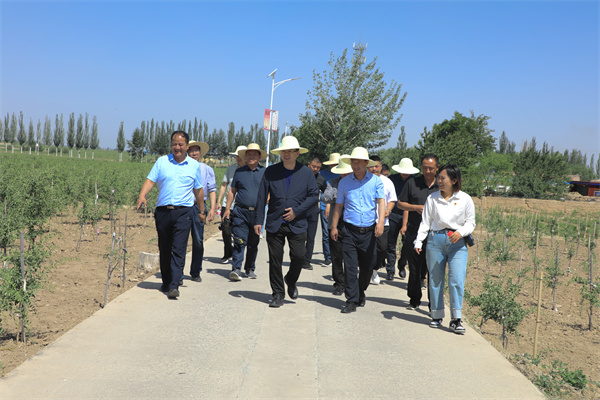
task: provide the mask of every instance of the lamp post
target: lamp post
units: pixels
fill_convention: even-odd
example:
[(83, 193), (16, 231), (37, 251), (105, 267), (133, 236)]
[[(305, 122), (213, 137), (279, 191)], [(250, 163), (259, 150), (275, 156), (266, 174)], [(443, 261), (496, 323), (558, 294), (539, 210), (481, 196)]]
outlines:
[[(276, 68), (273, 72), (268, 75), (268, 77), (272, 77), (272, 86), (270, 106), (270, 116), (268, 136), (267, 145), (267, 154), (270, 150), (270, 142), (272, 129), (273, 115), (273, 98), (274, 90), (281, 85), (286, 82), (300, 79), (302, 78), (294, 78), (283, 80), (279, 82), (275, 83), (275, 74), (277, 70)], [(267, 157), (267, 165), (269, 165), (269, 161)]]

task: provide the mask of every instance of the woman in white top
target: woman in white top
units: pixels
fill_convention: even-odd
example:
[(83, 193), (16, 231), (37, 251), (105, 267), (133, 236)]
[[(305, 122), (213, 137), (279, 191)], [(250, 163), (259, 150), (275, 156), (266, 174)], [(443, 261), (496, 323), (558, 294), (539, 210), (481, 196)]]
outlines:
[(456, 165), (448, 164), (440, 167), (437, 177), (438, 186), (440, 190), (429, 195), (426, 201), (422, 215), (422, 219), (414, 245), (417, 253), (421, 252), (423, 241), (427, 240), (426, 260), (429, 273), (430, 305), (432, 319), (430, 326), (435, 329), (440, 326), (445, 315), (444, 310), (444, 287), (446, 264), (448, 265), (448, 284), (451, 315), (450, 328), (454, 333), (465, 334), (465, 329), (461, 322), (461, 317), (468, 253), (464, 238), (471, 234), (475, 228), (475, 209), (473, 201), (469, 195), (461, 191), (461, 175), (460, 170)]

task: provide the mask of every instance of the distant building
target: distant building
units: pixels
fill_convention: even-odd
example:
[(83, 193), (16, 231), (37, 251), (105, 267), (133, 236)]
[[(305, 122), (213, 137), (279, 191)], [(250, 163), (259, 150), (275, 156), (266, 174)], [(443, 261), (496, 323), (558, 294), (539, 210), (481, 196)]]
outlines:
[(573, 180), (569, 182), (570, 186), (570, 192), (577, 192), (583, 196), (600, 197), (600, 180), (589, 181), (589, 182), (577, 180)]

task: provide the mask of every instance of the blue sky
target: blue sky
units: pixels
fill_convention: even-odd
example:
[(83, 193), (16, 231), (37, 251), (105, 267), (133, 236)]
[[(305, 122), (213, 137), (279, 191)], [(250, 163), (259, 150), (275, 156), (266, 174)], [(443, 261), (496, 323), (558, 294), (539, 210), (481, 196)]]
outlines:
[(53, 123), (56, 114), (86, 114), (98, 116), (101, 147), (115, 147), (119, 123), (124, 120), (126, 137), (145, 119), (180, 121), (197, 117), (207, 122), (209, 129), (226, 129), (229, 121), (248, 129), (251, 124), (262, 123), (263, 110), (269, 107), (272, 80), (266, 76), (277, 67), (276, 81), (297, 77), (302, 80), (285, 83), (274, 92), (274, 109), (279, 110), (280, 124), (298, 125), (298, 115), (305, 112), (306, 94), (313, 86), (313, 71), (325, 71), (332, 52), (336, 57), (357, 42), (367, 43), (367, 61), (377, 57), (377, 65), (387, 79), (401, 83), (408, 96), (401, 110), (403, 118), (388, 145), (395, 146), (401, 124), (405, 126), (408, 145), (416, 144), (424, 128), (452, 117), (454, 111), (487, 115), (497, 138), (503, 130), (519, 149), (523, 141), (535, 136), (539, 145), (545, 140), (558, 150), (577, 148), (588, 153), (600, 153), (599, 112), (599, 67), (600, 9), (598, 1), (468, 1), (300, 2), (286, 1), (244, 2), (70, 1), (0, 1), (1, 114), (23, 111), (26, 123), (50, 116)]

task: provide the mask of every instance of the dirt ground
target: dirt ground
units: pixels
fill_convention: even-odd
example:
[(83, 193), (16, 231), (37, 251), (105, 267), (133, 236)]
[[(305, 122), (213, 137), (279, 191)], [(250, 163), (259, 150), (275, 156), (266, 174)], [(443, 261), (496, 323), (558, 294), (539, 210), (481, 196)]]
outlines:
[[(108, 267), (108, 255), (111, 247), (110, 222), (107, 215), (99, 224), (97, 236), (95, 228), (89, 225), (85, 227), (79, 252), (77, 248), (80, 236), (80, 228), (77, 222), (77, 216), (73, 213), (54, 218), (49, 225), (55, 248), (53, 258), (55, 265), (49, 276), (48, 287), (38, 291), (36, 298), (37, 313), (31, 316), (31, 326), (27, 345), (16, 340), (19, 329), (9, 318), (3, 319), (4, 332), (0, 337), (0, 376), (4, 375), (98, 310), (104, 301)], [(130, 257), (126, 261), (125, 283), (122, 287), (122, 272), (116, 269), (112, 274), (107, 298), (108, 302), (145, 279), (151, 274), (137, 271), (138, 256), (140, 251), (158, 253), (157, 238), (153, 217), (149, 215), (145, 218), (144, 213), (137, 213), (132, 210), (120, 210), (117, 223), (121, 228), (121, 235), (125, 235), (125, 218), (127, 213), (126, 247)], [(220, 232), (217, 227), (221, 219), (217, 216), (212, 223), (208, 223), (205, 228), (205, 239)], [(191, 237), (188, 243), (188, 251), (191, 251)]]
[[(110, 223), (107, 217), (100, 222), (98, 239), (94, 227), (86, 226), (80, 250), (76, 250), (80, 232), (75, 215), (58, 216), (51, 221), (50, 228), (56, 248), (54, 254), (55, 267), (50, 275), (48, 288), (40, 290), (37, 297), (37, 314), (32, 316), (31, 329), (28, 345), (16, 342), (17, 326), (4, 322), (5, 333), (0, 337), (1, 375), (6, 374), (38, 351), (99, 309), (104, 299), (108, 262), (105, 257), (110, 250), (111, 238), (109, 234)], [(570, 370), (582, 369), (590, 380), (600, 382), (600, 311), (595, 312), (595, 330), (588, 330), (588, 307), (580, 307), (580, 286), (576, 284), (566, 284), (570, 278), (561, 277), (562, 284), (557, 291), (557, 311), (552, 310), (551, 290), (543, 286), (543, 299), (539, 346), (543, 364), (551, 364), (554, 359), (565, 362)], [(146, 278), (147, 274), (136, 272), (139, 251), (158, 252), (156, 234), (153, 221), (150, 215), (146, 221), (143, 213), (136, 213), (130, 210), (127, 214), (127, 249), (131, 257), (127, 261), (125, 286), (121, 288), (121, 274), (118, 270), (113, 273), (108, 297), (109, 301)], [(596, 214), (600, 208), (600, 202), (572, 201), (550, 201), (497, 198), (475, 199), (477, 212), (485, 212), (492, 207), (520, 208), (529, 212), (542, 211), (571, 213), (572, 209)], [(508, 352), (502, 350), (501, 329), (494, 321), (487, 321), (480, 332), (500, 351), (515, 361), (511, 354), (533, 354), (533, 338), (535, 330), (536, 312), (530, 312), (519, 328), (520, 337), (509, 336)], [(469, 252), (469, 266), (466, 286), (476, 294), (487, 273), (497, 274), (498, 266), (491, 264), (486, 268), (484, 255), (480, 254), (478, 263), (476, 245)], [(537, 297), (533, 296), (533, 283), (531, 279), (525, 284), (519, 301), (526, 307), (533, 309), (537, 304)], [(581, 265), (586, 255), (586, 247), (581, 247), (572, 264), (572, 274), (585, 275)], [(545, 236), (540, 242), (538, 257), (547, 258), (551, 251), (550, 238)], [(465, 303), (465, 313), (471, 325), (478, 325), (477, 309), (470, 309)], [(503, 274), (514, 273), (519, 267), (519, 254), (516, 259), (504, 267)], [(218, 234), (217, 221), (206, 226), (205, 237)], [(524, 250), (523, 266), (531, 265), (532, 254), (529, 250)], [(121, 210), (119, 224), (124, 228), (125, 210)], [(482, 238), (484, 234), (478, 227), (474, 235)], [(561, 259), (566, 260), (566, 255), (562, 254)]]

